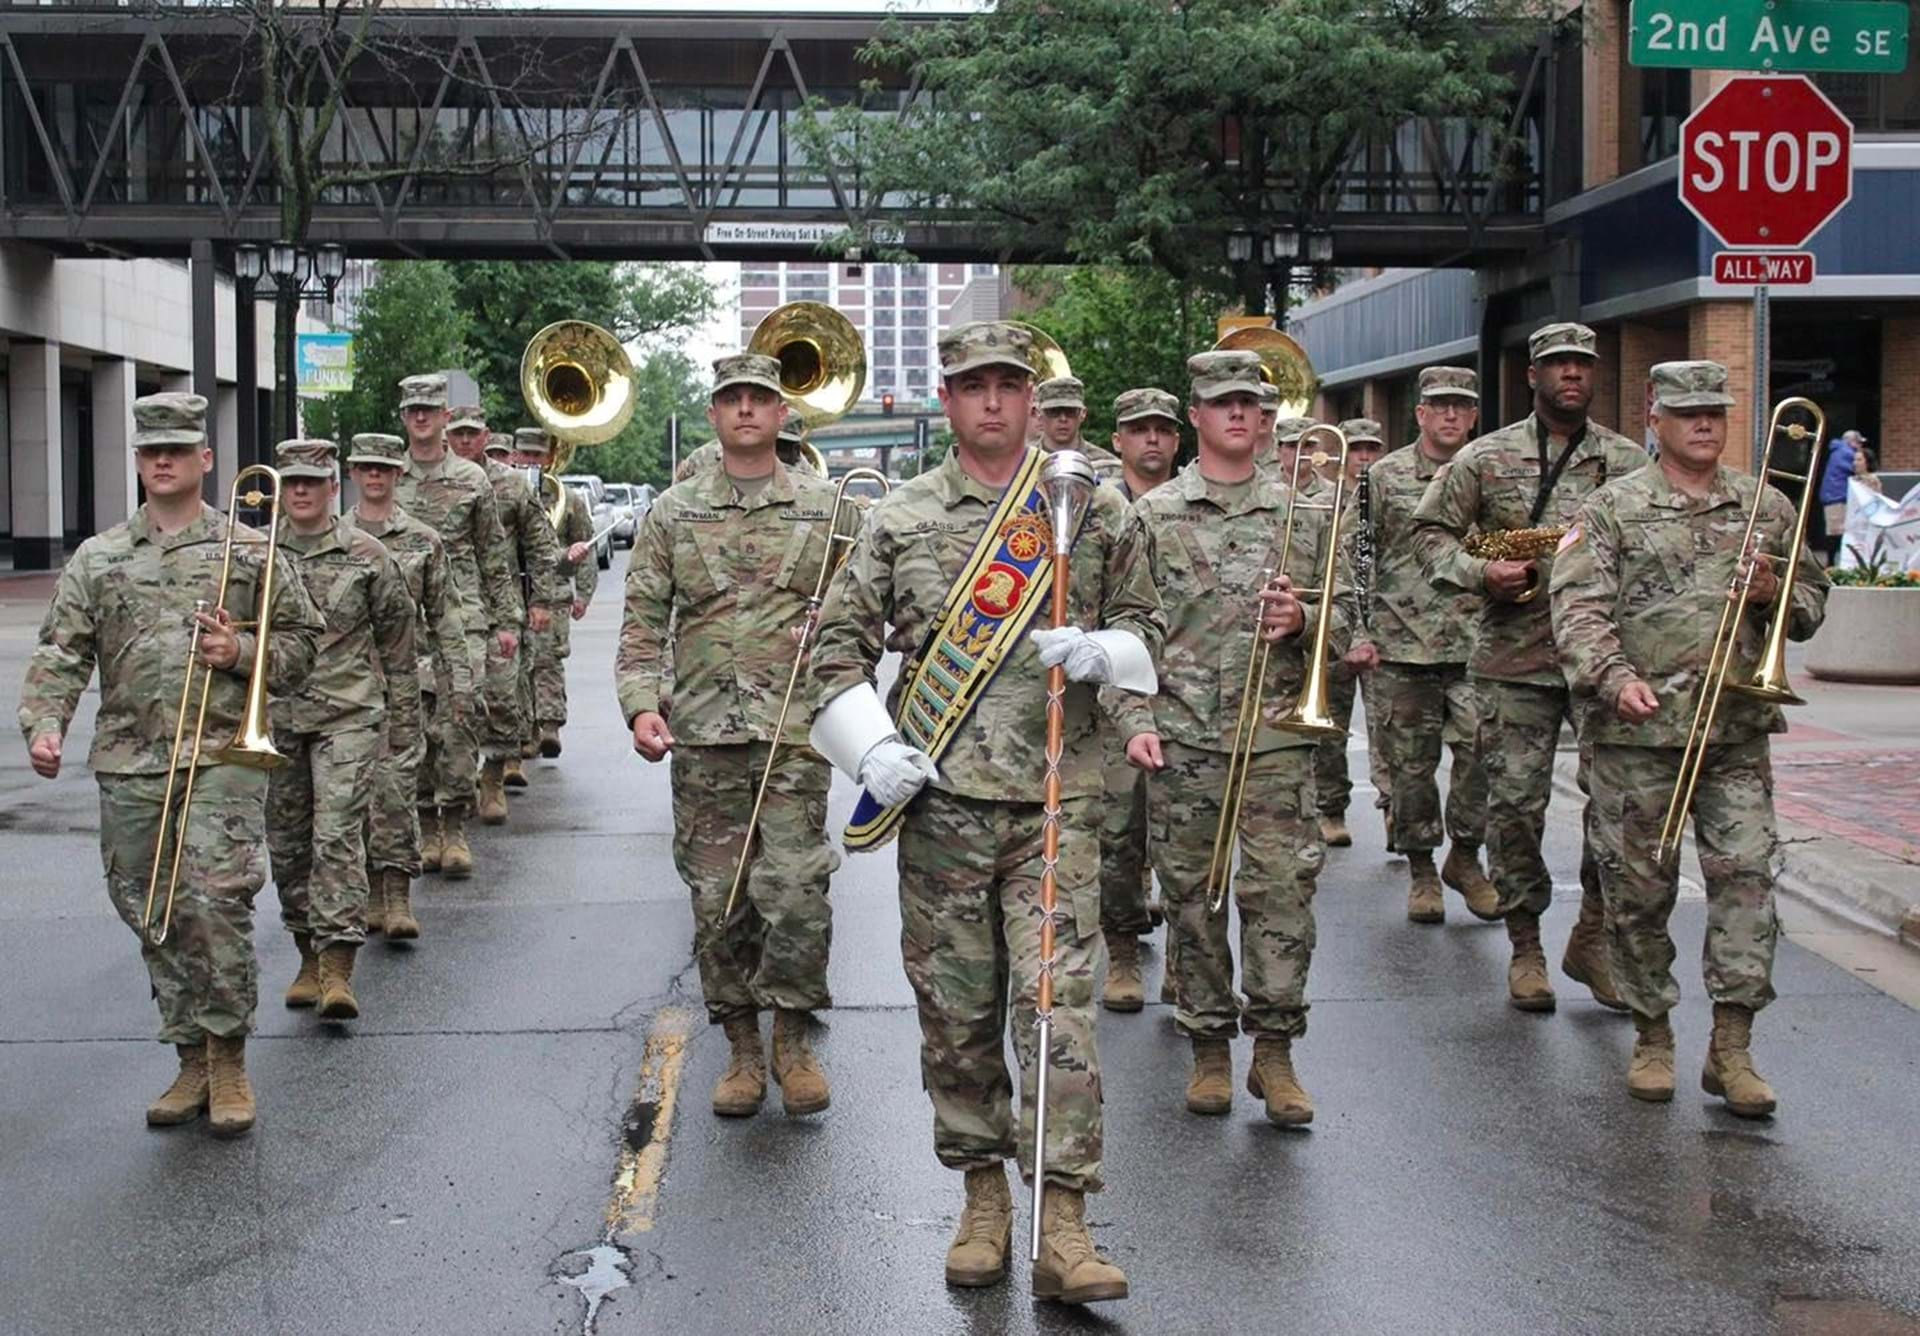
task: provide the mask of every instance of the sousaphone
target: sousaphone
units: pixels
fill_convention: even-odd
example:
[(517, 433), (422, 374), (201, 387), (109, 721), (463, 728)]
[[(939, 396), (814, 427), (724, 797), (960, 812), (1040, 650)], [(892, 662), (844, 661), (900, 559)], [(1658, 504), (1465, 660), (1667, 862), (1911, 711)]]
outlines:
[[(745, 351), (770, 357), (781, 363), (780, 379), (789, 411), (808, 432), (842, 418), (857, 403), (865, 388), (867, 366), (863, 339), (847, 317), (824, 303), (799, 301), (776, 308), (757, 325)], [(804, 462), (823, 478), (829, 475), (823, 455), (805, 439), (799, 446)]]
[(1318, 377), (1306, 352), (1294, 339), (1279, 330), (1250, 325), (1230, 331), (1213, 346), (1213, 350), (1250, 350), (1260, 356), (1262, 379), (1276, 386), (1280, 394), (1279, 417), (1307, 417), (1319, 387)]
[(531, 339), (523, 353), (520, 376), (523, 401), (532, 417), (554, 439), (540, 490), (552, 499), (545, 501), (551, 521), (557, 530), (565, 516), (566, 492), (559, 480), (578, 448), (610, 441), (624, 429), (635, 411), (635, 378), (631, 360), (618, 339), (609, 331), (585, 321), (563, 320), (544, 327)]

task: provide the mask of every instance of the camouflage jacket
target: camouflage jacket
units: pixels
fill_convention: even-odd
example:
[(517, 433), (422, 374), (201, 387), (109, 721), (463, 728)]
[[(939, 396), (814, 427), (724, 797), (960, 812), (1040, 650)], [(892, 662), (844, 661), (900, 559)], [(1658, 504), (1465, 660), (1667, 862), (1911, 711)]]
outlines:
[[(1577, 693), (1598, 697), (1607, 708), (1591, 711), (1588, 738), (1603, 744), (1683, 747), (1693, 714), (1694, 699), (1725, 604), (1756, 486), (1750, 475), (1721, 468), (1711, 493), (1696, 499), (1673, 487), (1662, 468), (1655, 466), (1610, 484), (1589, 497), (1580, 509), (1553, 566), (1551, 618), (1566, 678)], [(1728, 691), (1721, 699), (1713, 741), (1738, 742), (1786, 728), (1779, 707)], [(1829, 583), (1825, 571), (1804, 553), (1793, 588), (1789, 635), (1797, 641), (1811, 637), (1823, 619)], [(1782, 555), (1794, 523), (1793, 505), (1775, 489), (1768, 487), (1756, 531), (1760, 551)], [(1740, 625), (1733, 681), (1757, 665), (1773, 608), (1750, 607)], [(1659, 699), (1654, 718), (1637, 724), (1620, 720), (1612, 708), (1623, 686), (1636, 678), (1649, 684)]]
[(416, 607), (415, 634), (417, 673), (422, 690), (430, 683), (443, 695), (452, 691), (465, 696), (472, 693), (475, 677), (458, 608), (449, 588), (449, 574), (442, 541), (436, 531), (395, 505), (386, 521), (372, 523), (350, 509), (342, 518), (342, 527), (357, 529), (380, 540), (398, 567)]
[[(228, 520), (210, 506), (187, 528), (164, 536), (153, 531), (144, 504), (131, 519), (85, 541), (65, 566), (27, 668), (19, 710), (20, 726), (29, 743), (44, 732), (64, 734), (98, 663), (102, 690), (89, 766), (103, 774), (155, 774), (168, 769), (197, 602), (215, 603)], [(276, 560), (268, 658), (268, 691), (274, 698), (297, 691), (309, 673), (323, 622), (288, 556)], [(232, 735), (241, 720), (256, 647), (255, 631), (240, 631), (240, 654), (233, 668), (212, 673), (205, 735), (216, 748)], [(225, 603), (236, 620), (252, 622), (257, 616), (266, 536), (241, 526)]]
[[(939, 465), (893, 489), (871, 507), (855, 550), (830, 586), (812, 666), (815, 708), (862, 683), (872, 683), (883, 650), (896, 650), (906, 658), (890, 704), (897, 714), (899, 692), (910, 676), (916, 654), (931, 635), (948, 593), (1000, 499), (1000, 492), (967, 474), (955, 449)], [(1020, 638), (940, 759), (936, 788), (962, 796), (999, 801), (1039, 802), (1045, 768), (1046, 674), (1029, 637)], [(1160, 600), (1146, 565), (1143, 535), (1116, 488), (1096, 487), (1070, 559), (1070, 623), (1081, 627), (1125, 629), (1139, 636), (1157, 662), (1163, 631)], [(1091, 686), (1067, 683), (1061, 793), (1068, 798), (1104, 793), (1101, 717)], [(1044, 606), (1031, 623), (1035, 630), (1051, 623)]]
[(389, 744), (396, 751), (410, 747), (418, 735), (420, 689), (417, 675), (415, 602), (402, 573), (377, 538), (336, 520), (324, 533), (303, 537), (283, 521), (279, 540), (325, 622), (308, 678), (297, 693), (273, 700), (271, 711), (274, 728), (302, 733), (321, 733), (343, 728), (386, 725)]
[(448, 451), (433, 464), (422, 463), (410, 454), (395, 487), (395, 501), (415, 518), (434, 527), (443, 540), (453, 590), (468, 634), (482, 636), (497, 630), (516, 630), (524, 621), (524, 606), (508, 561), (505, 539), (491, 485), (484, 469)]
[(488, 459), (485, 465), (504, 536), (509, 565), (524, 600), (530, 605), (539, 605), (564, 615), (570, 600), (558, 571), (559, 547), (554, 527), (538, 497), (521, 472)]
[[(772, 481), (752, 500), (744, 499), (723, 469), (706, 470), (660, 495), (642, 523), (626, 577), (624, 610), (615, 666), (616, 690), (626, 720), (646, 711), (665, 715), (678, 742), (695, 746), (770, 741), (796, 650), (789, 631), (804, 620), (827, 544), (835, 488), (815, 476), (776, 464)], [(797, 701), (788, 718), (785, 740), (804, 742), (808, 711)]]
[[(1377, 460), (1368, 470), (1366, 530), (1371, 540), (1371, 578), (1361, 631), (1355, 635), (1354, 645), (1373, 644), (1383, 661), (1424, 665), (1465, 664), (1470, 658), (1482, 596), (1457, 589), (1436, 589), (1428, 580), (1412, 534), (1412, 516), (1441, 464), (1422, 451), (1416, 441)], [(1346, 531), (1353, 543), (1360, 538), (1359, 497), (1352, 492)]]
[(567, 582), (571, 581), (571, 598), (588, 604), (597, 592), (598, 562), (592, 551), (577, 565), (566, 560), (565, 551), (574, 544), (588, 540), (594, 533), (591, 516), (584, 498), (576, 491), (567, 488), (568, 501), (557, 543), (560, 555), (557, 569), (565, 592)]
[(1119, 485), (1124, 478), (1124, 464), (1118, 455), (1109, 449), (1079, 438), (1071, 448), (1085, 454), (1094, 468), (1097, 482)]
[[(1151, 729), (1167, 739), (1210, 751), (1229, 751), (1240, 711), (1259, 613), (1258, 593), (1269, 571), (1278, 573), (1290, 492), (1274, 475), (1257, 471), (1243, 491), (1207, 481), (1195, 462), (1136, 504), (1133, 514), (1143, 530), (1150, 574), (1162, 598), (1167, 631), (1158, 664), (1160, 693), (1151, 700), (1111, 690), (1102, 694), (1126, 736)], [(1272, 645), (1256, 751), (1314, 746), (1315, 737), (1274, 728), (1271, 723), (1295, 703), (1319, 604), (1308, 601), (1306, 629), (1296, 637)], [(1329, 512), (1299, 509), (1285, 568), (1298, 588), (1318, 587)], [(1337, 584), (1330, 641), (1335, 655), (1345, 650), (1354, 611), (1349, 587)]]
[[(1413, 513), (1411, 541), (1429, 581), (1441, 591), (1473, 594), (1481, 603), (1469, 670), (1489, 679), (1558, 687), (1564, 683), (1554, 648), (1549, 601), (1543, 593), (1524, 603), (1500, 602), (1484, 596), (1485, 561), (1467, 554), (1462, 543), (1471, 532), (1567, 526), (1583, 500), (1606, 482), (1639, 471), (1648, 461), (1643, 447), (1591, 421), (1564, 468), (1539, 521), (1530, 519), (1545, 473), (1535, 416), (1530, 417), (1469, 442), (1436, 476)], [(1542, 585), (1550, 578), (1551, 557), (1535, 562)]]

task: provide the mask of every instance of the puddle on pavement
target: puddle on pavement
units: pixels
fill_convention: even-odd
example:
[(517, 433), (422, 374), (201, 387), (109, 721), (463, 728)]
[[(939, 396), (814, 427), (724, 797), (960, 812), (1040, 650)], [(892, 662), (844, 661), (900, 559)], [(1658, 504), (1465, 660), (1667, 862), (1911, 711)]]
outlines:
[(560, 1282), (579, 1291), (586, 1302), (581, 1330), (582, 1336), (594, 1336), (600, 1307), (612, 1292), (631, 1286), (632, 1258), (627, 1250), (612, 1243), (604, 1243), (591, 1248), (564, 1254), (560, 1260), (563, 1264), (570, 1259), (586, 1259), (586, 1268), (576, 1274), (559, 1273), (556, 1277)]
[(1776, 1301), (1773, 1312), (1782, 1336), (1863, 1336), (1866, 1332), (1876, 1336), (1920, 1336), (1920, 1321), (1871, 1300), (1840, 1298), (1783, 1297)]

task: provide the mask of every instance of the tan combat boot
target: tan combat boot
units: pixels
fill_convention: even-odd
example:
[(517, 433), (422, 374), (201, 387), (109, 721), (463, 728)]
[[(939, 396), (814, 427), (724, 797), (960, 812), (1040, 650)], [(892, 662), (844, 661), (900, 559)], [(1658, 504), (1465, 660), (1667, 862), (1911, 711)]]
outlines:
[(524, 789), (528, 787), (529, 782), (523, 768), (522, 758), (510, 758), (503, 763), (503, 782), (505, 787), (511, 789)]
[(519, 755), (522, 760), (534, 759), (539, 753), (539, 741), (537, 731), (526, 735), (520, 744)]
[(549, 723), (540, 725), (538, 739), (538, 755), (547, 759), (556, 759), (561, 756), (563, 749), (558, 725)]
[[(830, 1106), (829, 1085), (811, 1048), (808, 1032), (810, 1018), (807, 1012), (782, 1009), (776, 1011), (772, 1034), (772, 1070), (781, 1088), (784, 1112), (790, 1116), (800, 1116), (822, 1112)], [(756, 1024), (755, 1043), (758, 1038)]]
[(1702, 1075), (1702, 1086), (1706, 1093), (1721, 1097), (1731, 1113), (1744, 1118), (1771, 1117), (1777, 1106), (1775, 1094), (1754, 1068), (1749, 1050), (1753, 1010), (1732, 1004), (1715, 1003), (1713, 1009), (1713, 1031)]
[(366, 932), (370, 935), (384, 933), (387, 912), (386, 891), (387, 868), (370, 868), (368, 872), (368, 894), (365, 915)]
[(254, 1126), (256, 1119), (255, 1097), (245, 1068), (245, 1036), (226, 1038), (210, 1035), (207, 1044), (210, 1090), (209, 1094), (210, 1130), (217, 1137), (232, 1137), (245, 1133)]
[(951, 1286), (969, 1288), (990, 1286), (1004, 1280), (1010, 1251), (1013, 1202), (1003, 1166), (968, 1169), (965, 1175), (966, 1199), (945, 1263), (946, 1283)]
[(1415, 923), (1434, 924), (1444, 923), (1444, 900), (1440, 879), (1430, 850), (1408, 851), (1411, 881), (1407, 911), (1408, 920)]
[(1352, 843), (1351, 833), (1343, 815), (1324, 815), (1319, 818), (1319, 825), (1324, 843), (1331, 847), (1349, 847)]
[(386, 911), (385, 932), (389, 943), (417, 940), (420, 935), (420, 926), (410, 906), (410, 887), (411, 879), (405, 871), (400, 869), (386, 869), (383, 873), (386, 885), (385, 895)]
[(732, 1049), (728, 1067), (714, 1088), (712, 1099), (713, 1113), (723, 1117), (747, 1117), (758, 1111), (766, 1093), (766, 1067), (758, 1026), (758, 1016), (754, 1015), (736, 1017), (725, 1022), (723, 1027)]
[(304, 934), (295, 934), (294, 939), (301, 961), (298, 973), (284, 995), (284, 1005), (291, 1009), (301, 1009), (314, 1006), (320, 998), (320, 986), (318, 974), (318, 960), (312, 948), (310, 937)]
[(1124, 1271), (1096, 1251), (1086, 1226), (1083, 1192), (1049, 1182), (1043, 1192), (1041, 1254), (1031, 1267), (1031, 1292), (1034, 1297), (1079, 1304), (1127, 1298), (1128, 1288)]
[(1107, 1010), (1126, 1013), (1138, 1012), (1144, 1007), (1144, 988), (1141, 971), (1139, 940), (1132, 932), (1123, 931), (1105, 933), (1110, 960), (1103, 996), (1103, 1005)]
[(1627, 1078), (1627, 1091), (1633, 1098), (1648, 1102), (1667, 1102), (1672, 1099), (1675, 1085), (1675, 1040), (1669, 1019), (1665, 1016), (1649, 1017), (1633, 1013), (1636, 1035)]
[(1481, 867), (1477, 847), (1454, 842), (1450, 847), (1440, 874), (1444, 884), (1461, 894), (1469, 912), (1482, 921), (1497, 921), (1500, 917), (1498, 889)]
[(467, 810), (463, 805), (442, 809), (441, 825), (443, 834), (441, 861), (441, 869), (444, 875), (452, 879), (464, 879), (472, 876), (473, 860), (465, 829)]
[(1250, 1094), (1264, 1099), (1269, 1122), (1279, 1126), (1303, 1126), (1311, 1123), (1315, 1112), (1312, 1101), (1299, 1083), (1291, 1062), (1291, 1040), (1284, 1036), (1262, 1035), (1256, 1038), (1253, 1061), (1246, 1084)]
[(1604, 904), (1599, 896), (1591, 893), (1583, 895), (1580, 914), (1563, 957), (1562, 970), (1566, 976), (1589, 987), (1596, 1002), (1612, 1010), (1627, 1012), (1627, 1006), (1614, 989), (1611, 975), (1609, 949), (1606, 931)]
[(1192, 1040), (1193, 1065), (1186, 1093), (1186, 1107), (1190, 1113), (1213, 1116), (1230, 1112), (1232, 1100), (1232, 1071), (1230, 1041), (1223, 1037), (1196, 1037)]
[(357, 1001), (350, 987), (356, 951), (353, 945), (336, 945), (325, 950), (320, 955), (318, 972), (320, 992), (318, 1013), (323, 1019), (341, 1020), (357, 1018), (360, 1013)]
[(173, 1126), (193, 1121), (208, 1107), (210, 1086), (205, 1041), (197, 1044), (176, 1044), (179, 1061), (179, 1070), (173, 1082), (146, 1110), (146, 1122), (151, 1126)]
[(1549, 982), (1541, 941), (1538, 915), (1524, 908), (1516, 908), (1505, 919), (1512, 948), (1512, 957), (1508, 973), (1510, 1005), (1516, 1009), (1531, 1012), (1553, 1012), (1556, 1007), (1556, 997)]
[(438, 808), (419, 808), (418, 814), (421, 833), (420, 840), (421, 863), (423, 872), (439, 872), (442, 867), (442, 851), (443, 839), (440, 815)]
[(478, 780), (476, 810), (481, 821), (488, 825), (504, 825), (508, 818), (507, 800), (504, 789), (504, 762), (500, 760), (488, 760), (483, 764)]

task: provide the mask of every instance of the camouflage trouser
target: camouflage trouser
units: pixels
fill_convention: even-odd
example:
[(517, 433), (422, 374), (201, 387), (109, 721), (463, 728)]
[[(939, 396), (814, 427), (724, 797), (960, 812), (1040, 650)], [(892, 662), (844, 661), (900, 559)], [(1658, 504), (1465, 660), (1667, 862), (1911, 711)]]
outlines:
[[(471, 807), (475, 799), (480, 734), (483, 724), (479, 691), (462, 700), (450, 691), (436, 697), (426, 730), (426, 754), (418, 772), (418, 805), (424, 809), (435, 807)], [(493, 636), (468, 634), (467, 643), (470, 664), (483, 665), (489, 661)]]
[[(1369, 779), (1375, 790), (1374, 806), (1385, 811), (1390, 807), (1392, 779), (1389, 755), (1386, 744), (1386, 723), (1392, 712), (1391, 682), (1381, 680), (1377, 671), (1370, 671), (1359, 679), (1361, 697), (1364, 703), (1368, 745), (1368, 761)], [(1389, 851), (1393, 848), (1389, 815)]]
[(827, 977), (831, 927), (829, 881), (839, 857), (824, 837), (830, 767), (810, 749), (790, 742), (782, 747), (761, 814), (757, 849), (732, 920), (722, 923), (755, 795), (768, 754), (767, 743), (724, 746), (682, 746), (675, 749), (671, 766), (675, 865), (692, 893), (696, 953), (709, 1019), (716, 1024), (764, 1009), (816, 1010), (831, 1006)]
[[(373, 797), (368, 809), (367, 862), (369, 870), (399, 870), (416, 879), (421, 873), (420, 831), (415, 802), (417, 776), (427, 748), (424, 735), (418, 735), (412, 745), (399, 753), (385, 748), (374, 764)], [(423, 695), (422, 712), (430, 709), (431, 696)]]
[(1101, 927), (1107, 932), (1145, 935), (1152, 926), (1146, 909), (1151, 877), (1147, 854), (1146, 774), (1126, 761), (1117, 742), (1105, 768), (1105, 798), (1100, 817), (1100, 857)]
[[(1463, 664), (1431, 665), (1383, 662), (1371, 677), (1391, 704), (1383, 713), (1381, 749), (1387, 754), (1391, 788), (1392, 847), (1401, 853), (1437, 849), (1444, 835), (1458, 845), (1476, 847), (1484, 841), (1488, 782), (1477, 749), (1478, 715), (1474, 688)], [(1444, 742), (1453, 755), (1443, 819), (1436, 779)]]
[[(1775, 998), (1770, 976), (1779, 932), (1774, 896), (1773, 861), (1777, 845), (1772, 798), (1773, 784), (1768, 739), (1762, 737), (1709, 749), (1692, 810), (1708, 906), (1703, 955), (1705, 988), (1711, 1000), (1759, 1010)], [(1679, 749), (1598, 745), (1592, 759), (1594, 834), (1606, 894), (1614, 985), (1633, 1011), (1650, 1016), (1664, 1016), (1681, 997), (1672, 969), (1676, 953), (1667, 925), (1677, 897), (1678, 867), (1663, 868), (1654, 855), (1681, 756)]]
[[(922, 1035), (921, 1077), (933, 1104), (935, 1153), (943, 1165), (958, 1170), (995, 1165), (1018, 1153), (1024, 1175), (1031, 1177), (1036, 1066), (1036, 999), (1039, 959), (1043, 810), (1041, 804), (978, 800), (927, 789), (909, 809), (902, 824), (898, 861), (904, 967), (915, 993)], [(1100, 1190), (1103, 1146), (1100, 1073), (1094, 1035), (1094, 980), (1106, 957), (1099, 921), (1097, 798), (1063, 802), (1059, 850), (1052, 1046), (1046, 1162), (1047, 1180), (1085, 1191)], [(1017, 1138), (1004, 1050), (1009, 1030), (1022, 1079)]]
[(550, 631), (533, 636), (534, 654), (532, 660), (532, 716), (538, 726), (550, 726), (557, 729), (567, 721), (567, 703), (565, 661), (570, 655), (570, 609), (556, 610)]
[(521, 645), (512, 660), (501, 656), (497, 639), (489, 637), (486, 649), (484, 683), (482, 688), (486, 718), (482, 736), (485, 757), (488, 761), (519, 758), (526, 725), (521, 706), (521, 684), (526, 632), (521, 628)]
[(1343, 673), (1330, 672), (1328, 684), (1331, 711), (1342, 732), (1319, 740), (1313, 748), (1312, 767), (1316, 788), (1317, 810), (1323, 816), (1344, 816), (1349, 804), (1352, 787), (1348, 767), (1348, 748), (1356, 691), (1356, 678)]
[(363, 944), (368, 888), (365, 831), (374, 785), (375, 766), (382, 747), (380, 729), (362, 726), (325, 733), (278, 733), (274, 739), (289, 763), (270, 772), (267, 830), (272, 867), (285, 925), (295, 934), (311, 936), (315, 950)]
[[(1488, 784), (1486, 835), (1490, 877), (1498, 889), (1502, 915), (1520, 907), (1543, 915), (1552, 901), (1552, 879), (1542, 853), (1546, 813), (1554, 782), (1554, 762), (1563, 718), (1574, 725), (1578, 740), (1581, 722), (1567, 689), (1472, 677), (1472, 684), (1480, 717), (1479, 749)], [(1592, 836), (1592, 805), (1590, 799), (1582, 809), (1583, 838), (1580, 877), (1584, 895), (1599, 903), (1601, 892)], [(1583, 794), (1588, 793), (1588, 753), (1583, 743), (1575, 777)]]
[[(159, 1040), (168, 1043), (197, 1043), (208, 1034), (236, 1038), (252, 1032), (257, 996), (257, 966), (252, 937), (252, 900), (266, 880), (265, 821), (267, 774), (235, 765), (211, 765), (200, 768), (186, 831), (184, 858), (167, 942), (156, 948), (142, 935), (142, 951), (161, 1018)], [(140, 933), (165, 786), (165, 775), (99, 775), (102, 856), (110, 897), (122, 919)]]
[(1230, 1036), (1239, 1029), (1251, 1034), (1305, 1035), (1307, 1007), (1305, 988), (1316, 935), (1312, 901), (1325, 852), (1315, 820), (1311, 748), (1287, 747), (1256, 754), (1252, 759), (1239, 824), (1239, 867), (1233, 878), (1233, 902), (1239, 913), (1244, 1006), (1235, 998), (1227, 906), (1210, 912), (1206, 888), (1226, 774), (1226, 754), (1163, 741), (1166, 766), (1149, 780), (1151, 850), (1162, 888), (1170, 931), (1169, 959), (1178, 998), (1177, 1024), (1191, 1036)]

